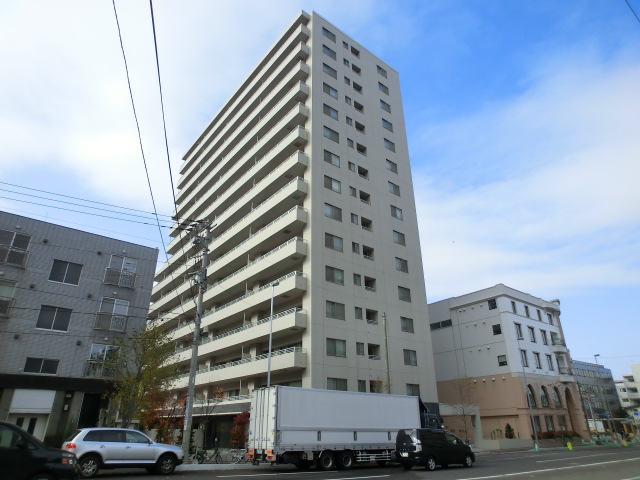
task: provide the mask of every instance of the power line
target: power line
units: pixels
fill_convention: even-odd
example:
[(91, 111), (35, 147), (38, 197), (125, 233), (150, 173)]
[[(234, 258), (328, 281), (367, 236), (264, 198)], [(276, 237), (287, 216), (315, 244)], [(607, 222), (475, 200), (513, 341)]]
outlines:
[(635, 17), (638, 22), (640, 22), (640, 18), (636, 13), (632, 6), (630, 4), (628, 0), (625, 0), (626, 3), (629, 8)]

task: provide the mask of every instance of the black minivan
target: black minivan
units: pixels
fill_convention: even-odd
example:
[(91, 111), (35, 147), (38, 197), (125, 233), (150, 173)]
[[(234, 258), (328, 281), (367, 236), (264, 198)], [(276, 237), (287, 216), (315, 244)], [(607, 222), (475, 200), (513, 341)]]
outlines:
[(423, 465), (428, 470), (434, 470), (438, 464), (444, 468), (451, 464), (461, 464), (466, 467), (471, 467), (475, 460), (475, 455), (470, 446), (448, 431), (431, 428), (417, 428), (415, 429), (403, 429), (398, 432), (396, 440), (395, 460), (401, 463), (404, 469), (410, 470), (414, 465)]

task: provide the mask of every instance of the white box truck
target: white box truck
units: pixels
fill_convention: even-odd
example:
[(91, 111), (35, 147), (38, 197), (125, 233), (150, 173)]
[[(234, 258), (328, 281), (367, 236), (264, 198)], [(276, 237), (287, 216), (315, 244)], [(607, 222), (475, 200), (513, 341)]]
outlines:
[(383, 464), (391, 459), (391, 453), (394, 449), (397, 432), (404, 428), (415, 428), (426, 425), (421, 418), (438, 422), (435, 415), (427, 414), (418, 397), (408, 396), (276, 386), (253, 390), (251, 404), (248, 443), (248, 456), (255, 462), (290, 463), (301, 469), (307, 468), (315, 464), (320, 469), (349, 468), (358, 462), (376, 462)]

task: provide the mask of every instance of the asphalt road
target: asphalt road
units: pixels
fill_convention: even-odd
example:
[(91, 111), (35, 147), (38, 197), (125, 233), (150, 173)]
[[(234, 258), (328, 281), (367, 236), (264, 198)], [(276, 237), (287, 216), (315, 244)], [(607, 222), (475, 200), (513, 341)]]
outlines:
[(289, 466), (213, 465), (181, 465), (172, 476), (149, 475), (145, 470), (117, 470), (101, 472), (96, 478), (107, 480), (163, 479), (180, 480), (211, 480), (215, 479), (236, 480), (270, 480), (274, 478), (292, 480), (383, 480), (393, 478), (393, 480), (414, 480), (418, 479), (441, 480), (487, 480), (494, 479), (575, 480), (579, 479), (608, 480), (640, 480), (640, 447), (579, 447), (571, 451), (564, 449), (547, 449), (539, 451), (493, 452), (479, 453), (474, 467), (451, 466), (446, 469), (439, 468), (430, 473), (421, 467), (406, 471), (397, 465), (392, 464), (382, 467), (369, 465), (356, 467), (347, 471), (335, 471), (325, 472), (313, 470), (300, 472)]

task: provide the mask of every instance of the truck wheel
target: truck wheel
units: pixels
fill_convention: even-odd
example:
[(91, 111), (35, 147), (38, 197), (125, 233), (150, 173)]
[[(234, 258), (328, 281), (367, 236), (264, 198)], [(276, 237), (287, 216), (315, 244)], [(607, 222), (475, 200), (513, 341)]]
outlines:
[(435, 470), (437, 465), (434, 457), (428, 457), (426, 461), (425, 466), (426, 470), (432, 471)]
[(468, 468), (472, 466), (473, 464), (473, 460), (471, 456), (467, 454), (465, 457), (463, 465)]
[(318, 469), (326, 471), (331, 470), (335, 468), (335, 460), (333, 454), (329, 451), (323, 451), (318, 460)]
[(353, 467), (354, 462), (354, 458), (353, 454), (349, 451), (342, 451), (337, 454), (337, 465), (339, 469), (349, 469)]

